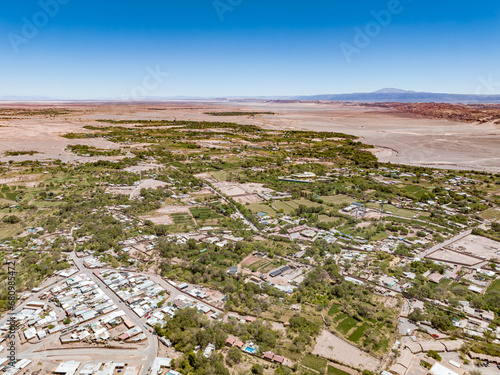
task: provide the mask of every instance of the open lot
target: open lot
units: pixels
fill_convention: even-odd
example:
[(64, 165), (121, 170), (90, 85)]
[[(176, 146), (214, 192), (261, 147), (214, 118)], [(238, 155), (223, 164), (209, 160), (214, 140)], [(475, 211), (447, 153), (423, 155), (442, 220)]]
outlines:
[(153, 214), (141, 216), (141, 219), (145, 220), (149, 220), (158, 225), (162, 224), (165, 225), (173, 225), (174, 221), (171, 215), (174, 214), (189, 214), (189, 207), (185, 206), (164, 206), (152, 213)]
[(128, 195), (132, 198), (139, 196), (142, 189), (153, 189), (166, 186), (165, 182), (151, 179), (140, 181), (139, 185), (131, 186), (114, 186), (106, 188), (106, 192), (114, 194), (123, 194)]
[(488, 260), (495, 258), (500, 259), (500, 243), (485, 237), (473, 235), (470, 235), (465, 237), (450, 245), (452, 249), (472, 254), (472, 255), (484, 258)]
[(450, 250), (446, 249), (440, 249), (431, 254), (425, 257), (434, 260), (462, 264), (468, 266), (472, 266), (483, 261), (479, 259), (460, 252)]
[(326, 330), (324, 330), (317, 339), (317, 343), (313, 351), (314, 354), (351, 366), (362, 369), (367, 369), (372, 371), (377, 368), (379, 361), (373, 357), (351, 344), (345, 341)]
[(241, 203), (256, 203), (264, 201), (258, 194), (264, 190), (269, 190), (263, 188), (262, 184), (250, 183), (241, 184), (239, 183), (227, 181), (220, 181), (212, 183), (221, 193), (230, 197)]

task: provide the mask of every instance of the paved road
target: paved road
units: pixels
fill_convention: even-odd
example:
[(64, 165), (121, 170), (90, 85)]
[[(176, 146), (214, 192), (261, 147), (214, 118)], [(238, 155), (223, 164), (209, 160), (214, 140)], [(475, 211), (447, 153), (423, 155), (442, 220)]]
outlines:
[(417, 328), (418, 330), (418, 326), (410, 322), (408, 319), (399, 317), (399, 322), (398, 322), (400, 334), (405, 335), (411, 335)]

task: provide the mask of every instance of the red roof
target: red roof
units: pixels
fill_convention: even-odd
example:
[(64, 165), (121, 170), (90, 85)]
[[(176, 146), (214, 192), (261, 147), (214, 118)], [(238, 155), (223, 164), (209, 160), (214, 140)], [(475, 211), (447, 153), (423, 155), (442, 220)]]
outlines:
[(257, 318), (248, 316), (244, 319), (248, 322), (253, 322), (257, 320), (255, 319)]
[(240, 348), (242, 348), (244, 344), (242, 341), (236, 341), (235, 346), (236, 346)]
[(270, 351), (268, 351), (264, 353), (263, 357), (266, 359), (272, 360), (274, 356), (274, 353)]
[(227, 340), (226, 338), (226, 343), (230, 345), (233, 345), (235, 342), (236, 341), (235, 338), (228, 338)]
[(284, 359), (284, 357), (280, 355), (274, 355), (273, 360), (274, 361), (279, 363), (283, 363)]
[(284, 326), (290, 326), (290, 322), (286, 322), (285, 321)]

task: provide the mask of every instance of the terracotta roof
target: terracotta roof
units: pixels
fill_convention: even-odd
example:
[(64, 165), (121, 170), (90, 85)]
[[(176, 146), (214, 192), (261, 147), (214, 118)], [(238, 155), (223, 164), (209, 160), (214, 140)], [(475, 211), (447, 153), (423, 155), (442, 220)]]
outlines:
[(283, 363), (284, 359), (284, 357), (279, 355), (274, 355), (273, 360), (274, 361), (279, 363)]
[(244, 344), (242, 341), (236, 341), (236, 343), (234, 345), (240, 348), (242, 348)]
[(264, 353), (263, 357), (266, 359), (272, 360), (274, 356), (274, 353), (269, 351), (268, 351)]

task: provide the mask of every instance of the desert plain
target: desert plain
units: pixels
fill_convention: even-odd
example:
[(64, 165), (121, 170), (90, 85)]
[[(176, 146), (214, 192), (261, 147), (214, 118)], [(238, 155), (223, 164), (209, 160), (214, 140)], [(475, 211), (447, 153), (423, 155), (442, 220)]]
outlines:
[[(496, 122), (463, 122), (431, 118), (400, 112), (393, 109), (354, 103), (320, 102), (223, 100), (219, 102), (188, 101), (115, 103), (66, 102), (52, 103), (0, 103), (0, 161), (39, 159), (59, 159), (63, 161), (88, 160), (93, 158), (79, 156), (67, 150), (68, 145), (83, 144), (109, 150), (116, 149), (120, 146), (103, 138), (69, 139), (60, 136), (72, 132), (91, 132), (83, 127), (87, 125), (102, 126), (98, 119), (128, 120), (132, 119), (225, 121), (251, 125), (257, 125), (270, 129), (288, 129), (339, 132), (357, 136), (361, 142), (375, 146), (372, 150), (381, 162), (451, 169), (482, 170), (492, 172), (500, 172), (500, 124)], [(273, 112), (269, 114), (227, 116), (212, 116), (209, 112), (243, 112)], [(4, 155), (10, 151), (37, 151), (32, 155)], [(119, 159), (125, 156), (110, 156), (106, 159)], [(57, 114), (49, 114), (53, 109)]]

